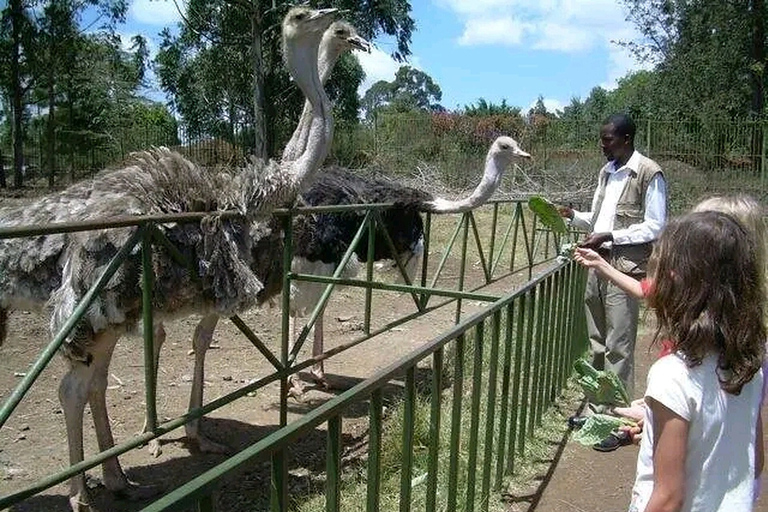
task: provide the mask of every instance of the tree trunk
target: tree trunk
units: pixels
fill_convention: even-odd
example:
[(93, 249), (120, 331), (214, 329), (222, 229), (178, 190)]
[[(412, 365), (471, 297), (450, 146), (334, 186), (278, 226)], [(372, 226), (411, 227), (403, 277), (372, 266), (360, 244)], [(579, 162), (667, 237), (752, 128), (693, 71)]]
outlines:
[(252, 40), (251, 56), (252, 55), (254, 81), (253, 86), (254, 127), (254, 155), (258, 157), (266, 160), (268, 157), (266, 130), (266, 126), (264, 114), (264, 84), (263, 67), (262, 44), (260, 26), (260, 17), (258, 11), (258, 4), (256, 0), (254, 4), (254, 11), (251, 18)]
[(11, 69), (12, 120), (12, 134), (14, 181), (14, 188), (21, 188), (23, 184), (22, 168), (23, 164), (23, 88), (21, 81), (20, 61), (21, 57), (21, 27), (23, 19), (23, 8), (21, 0), (11, 0), (12, 48), (11, 61), (10, 65)]

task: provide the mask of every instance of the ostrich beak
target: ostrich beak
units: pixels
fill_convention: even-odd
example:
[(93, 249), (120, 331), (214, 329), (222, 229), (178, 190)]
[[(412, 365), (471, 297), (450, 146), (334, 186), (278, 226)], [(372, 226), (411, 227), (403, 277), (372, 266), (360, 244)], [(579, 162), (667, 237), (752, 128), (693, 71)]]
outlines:
[(358, 35), (355, 35), (348, 38), (347, 42), (352, 48), (369, 53), (371, 52), (371, 44), (366, 40)]
[(523, 158), (530, 159), (531, 157), (532, 156), (528, 153), (524, 151), (519, 148), (517, 148), (514, 153), (516, 157), (517, 156)]
[(323, 9), (319, 9), (313, 10), (311, 14), (309, 19), (313, 21), (325, 18), (337, 14), (339, 10), (335, 8), (327, 8)]

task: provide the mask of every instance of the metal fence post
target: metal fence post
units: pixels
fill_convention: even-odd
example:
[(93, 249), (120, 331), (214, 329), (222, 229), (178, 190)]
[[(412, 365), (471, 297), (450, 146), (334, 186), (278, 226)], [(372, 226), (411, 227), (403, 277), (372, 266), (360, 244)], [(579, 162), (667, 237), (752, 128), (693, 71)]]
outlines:
[(648, 118), (646, 124), (646, 150), (645, 148), (646, 155), (650, 156), (651, 152), (651, 118)]

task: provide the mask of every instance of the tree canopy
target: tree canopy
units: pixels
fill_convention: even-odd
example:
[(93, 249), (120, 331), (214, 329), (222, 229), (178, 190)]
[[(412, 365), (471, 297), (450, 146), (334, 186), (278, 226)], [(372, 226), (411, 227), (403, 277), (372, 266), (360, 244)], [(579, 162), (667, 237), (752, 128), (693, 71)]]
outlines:
[[(190, 0), (178, 36), (168, 30), (163, 33), (161, 48), (155, 61), (162, 88), (168, 95), (186, 125), (194, 132), (230, 139), (245, 136), (243, 140), (253, 153), (263, 156), (275, 154), (289, 136), (303, 104), (303, 96), (292, 84), (283, 66), (280, 45), (280, 25), (282, 18), (293, 3), (285, 1), (261, 2), (244, 2), (237, 0)], [(396, 47), (392, 56), (401, 61), (410, 54), (410, 43), (415, 24), (410, 15), (410, 5), (407, 0), (377, 1), (335, 0), (328, 5), (343, 10), (345, 18), (353, 24), (361, 35), (369, 39), (384, 34), (395, 37)], [(335, 101), (335, 113), (338, 119), (355, 123), (359, 106), (357, 89), (365, 76), (355, 57), (346, 55), (336, 67), (329, 82), (330, 95)]]
[(361, 103), (368, 117), (385, 108), (390, 111), (397, 112), (426, 111), (441, 111), (445, 110), (439, 103), (442, 98), (442, 92), (439, 86), (429, 75), (422, 71), (406, 65), (400, 67), (396, 73), (393, 81), (389, 82), (382, 80), (375, 83), (367, 90)]

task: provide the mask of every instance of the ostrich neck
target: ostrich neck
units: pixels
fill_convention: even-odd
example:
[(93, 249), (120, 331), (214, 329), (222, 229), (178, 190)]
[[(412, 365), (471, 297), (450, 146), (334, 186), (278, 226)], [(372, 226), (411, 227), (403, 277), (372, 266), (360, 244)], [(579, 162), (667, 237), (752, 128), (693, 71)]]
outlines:
[(467, 197), (463, 199), (454, 201), (437, 198), (430, 203), (430, 210), (436, 213), (458, 213), (473, 209), (487, 202), (499, 186), (503, 173), (508, 163), (506, 159), (500, 158), (490, 152), (486, 159), (484, 173), (480, 182), (471, 194)]
[[(302, 183), (313, 176), (327, 156), (329, 146), (333, 136), (333, 118), (331, 114), (331, 105), (322, 85), (318, 72), (318, 51), (319, 41), (314, 40), (312, 44), (304, 44), (287, 52), (288, 67), (311, 107), (311, 116), (307, 130), (306, 143), (297, 158), (292, 161), (292, 175), (295, 185), (300, 188)], [(297, 129), (301, 130), (301, 122)]]
[(314, 38), (307, 37), (299, 41), (292, 44), (286, 45), (286, 62), (288, 70), (300, 89), (312, 106), (316, 106), (322, 103), (321, 95), (322, 93), (322, 88), (319, 84), (318, 65), (318, 50), (319, 42)]
[[(312, 103), (307, 99), (304, 103), (303, 110), (296, 128), (284, 149), (282, 156), (282, 162), (293, 162), (299, 158), (306, 148), (309, 136), (309, 131), (312, 119)], [(329, 78), (333, 68), (340, 57), (341, 53), (337, 51), (332, 51), (333, 45), (324, 38), (321, 43), (319, 52), (318, 63), (320, 82), (323, 87)]]

